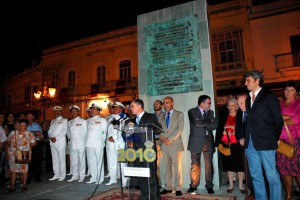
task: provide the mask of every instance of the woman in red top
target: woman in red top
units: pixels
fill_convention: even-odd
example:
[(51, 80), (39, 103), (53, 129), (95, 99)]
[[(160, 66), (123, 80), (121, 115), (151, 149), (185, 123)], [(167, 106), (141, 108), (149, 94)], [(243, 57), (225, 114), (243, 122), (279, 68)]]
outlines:
[[(238, 107), (237, 105), (237, 101), (234, 97), (234, 99), (229, 99), (227, 105), (228, 111), (228, 115), (221, 119), (220, 119), (216, 135), (216, 147), (220, 143), (226, 144), (230, 144), (231, 152), (231, 156), (224, 156), (222, 153), (222, 159), (223, 171), (227, 172), (229, 181), (229, 187), (227, 192), (231, 194), (234, 189), (234, 185), (233, 178), (234, 172), (237, 172), (239, 181), (239, 188), (241, 193), (245, 194), (246, 192), (243, 185), (244, 171), (242, 156), (242, 152), (240, 144), (239, 144), (235, 135), (235, 124), (237, 111)], [(229, 137), (230, 143), (228, 140), (228, 135)]]

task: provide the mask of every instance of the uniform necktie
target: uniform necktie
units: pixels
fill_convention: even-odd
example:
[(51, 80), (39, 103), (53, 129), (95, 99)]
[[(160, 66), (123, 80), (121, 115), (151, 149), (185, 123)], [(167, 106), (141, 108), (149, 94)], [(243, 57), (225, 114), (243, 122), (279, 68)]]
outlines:
[(139, 126), (140, 121), (140, 117), (138, 115), (136, 118), (136, 122)]
[(166, 120), (166, 124), (167, 128), (168, 128), (170, 120), (170, 112), (168, 112), (167, 115)]

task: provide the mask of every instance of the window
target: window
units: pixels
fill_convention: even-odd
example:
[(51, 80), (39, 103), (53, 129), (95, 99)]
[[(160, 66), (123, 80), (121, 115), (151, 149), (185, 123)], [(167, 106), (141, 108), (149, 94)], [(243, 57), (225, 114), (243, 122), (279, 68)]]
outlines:
[(74, 87), (75, 85), (75, 71), (70, 71), (68, 75), (68, 87)]
[(119, 69), (120, 67), (120, 77), (121, 81), (123, 79), (130, 80), (131, 78), (131, 61), (128, 60), (120, 62)]
[(56, 68), (54, 65), (54, 67), (50, 67), (43, 70), (42, 78), (42, 82), (45, 83), (45, 82), (49, 84), (47, 85), (50, 87), (57, 87), (58, 83), (58, 75), (59, 71), (57, 66)]
[(31, 89), (31, 85), (27, 85), (25, 88), (25, 101), (30, 101), (31, 100), (31, 96), (32, 92)]
[(213, 59), (216, 73), (217, 72), (222, 71), (227, 71), (232, 70), (239, 69), (243, 68), (244, 60), (242, 41), (241, 30), (233, 30), (235, 31), (231, 31), (222, 33), (213, 34), (212, 37), (213, 49), (214, 59)]
[(97, 69), (97, 83), (101, 84), (105, 84), (106, 78), (106, 66), (99, 66)]

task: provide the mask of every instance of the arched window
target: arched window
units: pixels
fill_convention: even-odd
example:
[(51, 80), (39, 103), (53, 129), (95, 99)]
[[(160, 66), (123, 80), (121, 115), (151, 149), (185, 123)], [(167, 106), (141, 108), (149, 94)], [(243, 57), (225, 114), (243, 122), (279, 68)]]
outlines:
[(131, 62), (130, 60), (126, 60), (121, 62), (120, 63), (119, 67), (120, 71), (120, 79), (123, 80), (121, 79), (130, 80), (131, 78)]
[(68, 87), (74, 87), (75, 85), (75, 71), (70, 71), (68, 75)]
[(98, 67), (97, 68), (97, 83), (101, 84), (105, 84), (106, 80), (106, 66), (100, 66)]

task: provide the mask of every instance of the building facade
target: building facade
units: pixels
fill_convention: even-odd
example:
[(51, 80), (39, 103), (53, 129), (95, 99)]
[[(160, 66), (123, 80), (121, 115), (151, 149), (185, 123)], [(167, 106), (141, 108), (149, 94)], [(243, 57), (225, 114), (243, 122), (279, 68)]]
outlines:
[[(1, 100), (0, 109), (5, 113), (9, 112), (18, 113), (33, 111), (38, 114), (42, 114), (45, 105), (46, 119), (51, 120), (54, 116), (51, 108), (57, 104), (62, 105), (65, 110), (64, 115), (68, 118), (72, 118), (67, 108), (74, 103), (82, 108), (82, 116), (86, 117), (85, 109), (95, 101), (103, 107), (102, 115), (107, 115), (108, 111), (106, 106), (109, 101), (120, 101), (126, 104), (138, 97), (138, 57), (137, 26), (132, 26), (126, 28), (83, 39), (44, 50), (40, 64), (16, 75), (5, 82), (1, 87)], [(218, 106), (223, 105), (226, 101), (226, 95), (231, 94), (237, 95), (245, 92), (243, 75), (247, 70), (256, 69), (264, 72), (266, 86), (275, 91), (278, 97), (282, 97), (282, 89), (284, 82), (291, 79), (300, 80), (300, 1), (284, 0), (270, 1), (266, 3), (248, 0), (226, 0), (222, 3), (212, 4), (209, 9), (212, 59)], [(44, 105), (33, 99), (33, 92), (42, 88), (45, 82), (48, 86), (57, 88), (56, 97)]]

